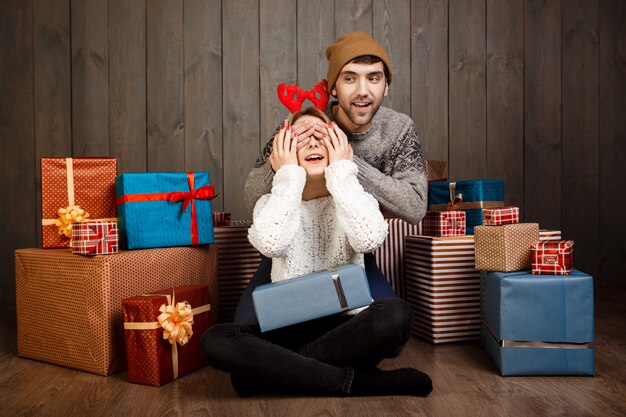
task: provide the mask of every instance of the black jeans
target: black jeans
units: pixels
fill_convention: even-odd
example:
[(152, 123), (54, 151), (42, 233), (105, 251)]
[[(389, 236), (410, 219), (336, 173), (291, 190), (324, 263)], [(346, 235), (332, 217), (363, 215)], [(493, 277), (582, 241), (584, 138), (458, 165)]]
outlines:
[(349, 395), (355, 367), (375, 366), (384, 358), (396, 356), (409, 339), (412, 321), (411, 307), (399, 298), (385, 298), (374, 301), (368, 308), (353, 316), (335, 315), (263, 333), (259, 330), (258, 326), (233, 323), (218, 324), (210, 328), (202, 337), (202, 347), (205, 357), (212, 366), (230, 373), (236, 377), (264, 388), (286, 391), (303, 392), (316, 394)]

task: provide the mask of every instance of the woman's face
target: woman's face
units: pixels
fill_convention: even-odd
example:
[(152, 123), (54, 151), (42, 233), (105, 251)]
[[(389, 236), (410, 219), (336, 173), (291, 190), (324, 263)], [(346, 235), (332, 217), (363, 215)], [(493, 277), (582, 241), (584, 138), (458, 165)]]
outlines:
[[(324, 175), (324, 170), (328, 165), (328, 153), (326, 148), (321, 141), (315, 138), (315, 136), (311, 136), (308, 144), (301, 149), (297, 154), (298, 162), (306, 171), (308, 176)], [(313, 123), (319, 123), (326, 124), (323, 120), (315, 116), (309, 115), (305, 115), (296, 120), (294, 126), (309, 120)]]

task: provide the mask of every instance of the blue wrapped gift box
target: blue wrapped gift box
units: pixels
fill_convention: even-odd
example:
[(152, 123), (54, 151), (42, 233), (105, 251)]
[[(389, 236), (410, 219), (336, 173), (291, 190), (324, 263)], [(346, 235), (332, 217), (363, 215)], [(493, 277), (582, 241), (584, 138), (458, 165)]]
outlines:
[(335, 271), (321, 271), (282, 281), (258, 286), (252, 293), (253, 302), (258, 321), (262, 332), (280, 328), (318, 318), (369, 305), (373, 300), (371, 296), (368, 281), (363, 267), (355, 264), (346, 264), (336, 267)]
[(469, 236), (474, 234), (474, 226), (483, 224), (483, 208), (504, 207), (504, 185), (502, 180), (467, 180), (458, 182), (438, 181), (429, 183), (428, 197), (429, 207), (429, 211), (441, 211), (449, 209), (461, 210), (465, 210), (466, 214), (466, 232)]
[(534, 275), (527, 271), (505, 273), (481, 271), (482, 342), (484, 347), (504, 375), (594, 375), (594, 328), (593, 277), (575, 269), (570, 276)]
[(157, 172), (155, 173), (123, 173), (116, 178), (116, 189), (120, 245), (126, 249), (135, 249), (209, 244), (214, 242), (211, 199), (215, 197), (214, 189), (210, 185), (209, 172)]

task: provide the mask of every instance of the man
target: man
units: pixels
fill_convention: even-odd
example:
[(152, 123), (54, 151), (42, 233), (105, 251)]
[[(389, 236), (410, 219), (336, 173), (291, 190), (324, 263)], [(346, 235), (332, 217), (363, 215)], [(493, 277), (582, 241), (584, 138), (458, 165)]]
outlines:
[[(419, 223), (425, 214), (427, 203), (427, 183), (419, 140), (413, 123), (408, 116), (381, 106), (392, 79), (392, 69), (388, 55), (384, 49), (365, 32), (353, 32), (340, 37), (335, 44), (328, 47), (326, 53), (329, 64), (327, 78), (329, 91), (337, 100), (330, 103), (326, 112), (347, 135), (354, 152), (354, 160), (359, 169), (358, 178), (365, 190), (376, 198), (387, 213), (413, 224)], [(274, 173), (269, 162), (269, 155), (272, 148), (273, 138), (267, 145), (248, 177), (244, 191), (246, 203), (250, 211), (261, 196), (270, 192)], [(303, 124), (293, 131), (298, 137), (298, 149), (307, 144), (311, 135), (321, 138), (323, 131), (320, 125)]]

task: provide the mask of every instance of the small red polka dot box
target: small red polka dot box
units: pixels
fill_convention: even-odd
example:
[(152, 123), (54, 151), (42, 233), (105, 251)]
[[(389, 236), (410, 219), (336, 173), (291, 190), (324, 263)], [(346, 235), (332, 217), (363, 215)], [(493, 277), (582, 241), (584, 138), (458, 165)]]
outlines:
[(554, 240), (552, 241), (543, 241), (537, 242), (532, 245), (532, 274), (537, 275), (570, 275), (573, 269), (573, 261), (574, 241), (570, 240)]
[(459, 210), (450, 210), (448, 211), (428, 211), (422, 221), (422, 234), (426, 236), (441, 237), (462, 236), (466, 235), (466, 215), (465, 211)]
[(212, 324), (209, 300), (209, 290), (207, 286), (195, 285), (177, 287), (156, 292), (152, 294), (136, 296), (122, 301), (128, 372), (128, 378), (130, 382), (154, 386), (160, 386), (202, 367), (206, 365), (200, 346), (201, 336)]
[(116, 221), (116, 207), (115, 182), (117, 167), (116, 158), (41, 158), (41, 174), (42, 248), (59, 248), (70, 247), (70, 242), (72, 235), (72, 225), (77, 222), (96, 221)]
[(483, 209), (483, 225), (500, 226), (502, 225), (519, 223), (519, 207), (511, 206), (499, 208), (487, 208)]
[(73, 253), (84, 255), (98, 255), (118, 253), (118, 230), (116, 222), (86, 222), (84, 223), (74, 223), (72, 230), (72, 240), (71, 244)]

